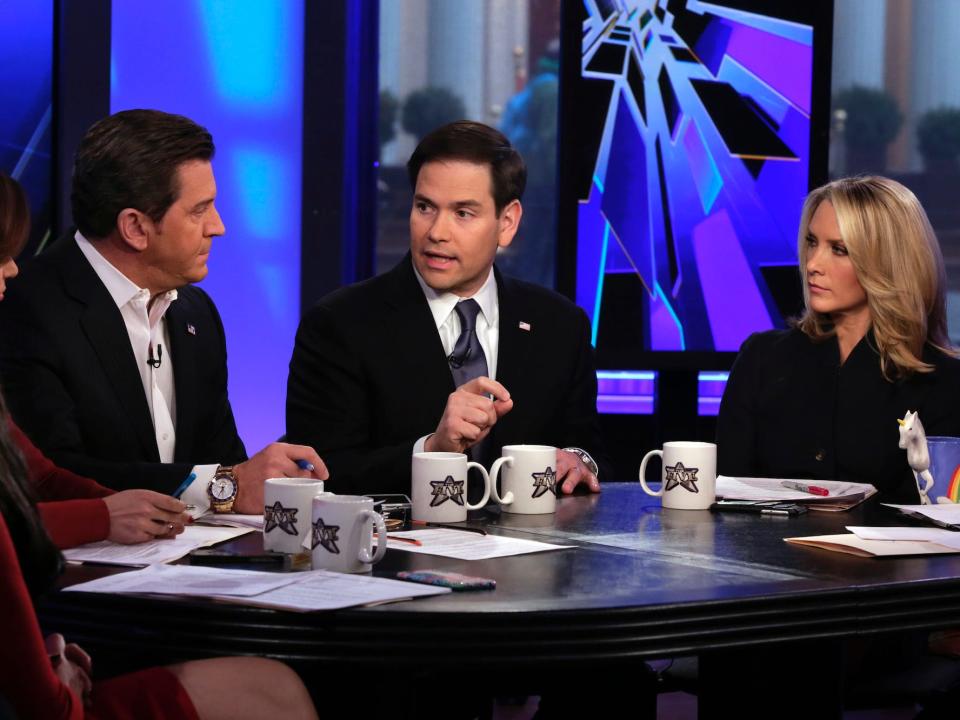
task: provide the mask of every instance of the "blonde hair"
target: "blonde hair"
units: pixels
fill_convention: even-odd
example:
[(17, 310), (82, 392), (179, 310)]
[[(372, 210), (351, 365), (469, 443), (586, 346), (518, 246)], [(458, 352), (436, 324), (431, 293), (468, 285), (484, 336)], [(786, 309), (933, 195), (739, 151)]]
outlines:
[(884, 177), (865, 176), (836, 180), (811, 192), (804, 203), (798, 239), (798, 254), (806, 309), (796, 325), (813, 340), (821, 340), (833, 335), (835, 331), (829, 316), (810, 309), (806, 269), (808, 246), (806, 241), (812, 216), (822, 202), (829, 201), (835, 211), (840, 233), (859, 282), (866, 294), (872, 329), (884, 377), (889, 380), (933, 371), (934, 367), (922, 360), (924, 345), (928, 344), (948, 355), (955, 355), (947, 334), (945, 291), (946, 276), (940, 247), (924, 210), (914, 194), (901, 184)]

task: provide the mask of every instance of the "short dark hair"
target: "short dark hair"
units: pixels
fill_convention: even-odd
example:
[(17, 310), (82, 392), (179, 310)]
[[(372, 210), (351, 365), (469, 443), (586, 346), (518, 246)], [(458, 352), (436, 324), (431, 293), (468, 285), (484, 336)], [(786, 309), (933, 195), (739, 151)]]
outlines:
[(492, 190), (497, 216), (512, 200), (520, 200), (526, 185), (527, 169), (522, 157), (503, 133), (482, 123), (460, 120), (433, 130), (422, 139), (408, 161), (407, 169), (411, 187), (415, 188), (420, 169), (428, 162), (447, 160), (460, 160), (489, 166), (491, 171)]
[(0, 172), (0, 261), (18, 255), (26, 243), (30, 232), (30, 213), (26, 194), (22, 186), (14, 179), (4, 173)]
[(210, 161), (216, 150), (211, 135), (207, 130), (186, 117), (154, 110), (137, 109), (118, 112), (97, 122), (89, 129), (81, 141), (75, 157), (71, 199), (74, 223), (85, 236), (99, 238), (109, 235), (115, 227), (118, 214), (127, 207), (139, 210), (158, 223), (178, 196), (177, 168), (184, 163), (192, 160)]

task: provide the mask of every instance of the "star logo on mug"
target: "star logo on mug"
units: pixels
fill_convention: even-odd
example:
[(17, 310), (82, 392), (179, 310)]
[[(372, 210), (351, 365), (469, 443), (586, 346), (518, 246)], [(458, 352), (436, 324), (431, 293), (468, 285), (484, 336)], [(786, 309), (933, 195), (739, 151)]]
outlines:
[(279, 528), (283, 532), (294, 536), (298, 535), (296, 514), (299, 512), (297, 508), (284, 508), (279, 500), (272, 506), (265, 506), (264, 511), (264, 532), (269, 532), (275, 528)]
[(533, 483), (534, 488), (531, 498), (537, 498), (543, 496), (549, 491), (557, 495), (556, 478), (556, 472), (548, 466), (543, 473), (532, 473)]
[(339, 554), (340, 550), (337, 544), (338, 540), (338, 532), (341, 526), (326, 525), (322, 518), (318, 518), (312, 525), (312, 548), (316, 548), (319, 545), (332, 554)]
[(447, 500), (451, 500), (458, 505), (463, 506), (464, 481), (456, 481), (452, 476), (448, 475), (443, 481), (430, 481), (432, 488), (432, 499), (430, 503), (430, 507), (434, 507), (444, 504)]
[(700, 493), (696, 483), (698, 480), (697, 476), (698, 468), (685, 468), (682, 462), (678, 462), (673, 466), (666, 466), (665, 470), (666, 480), (664, 491), (668, 491), (677, 486), (681, 486), (688, 491), (694, 493)]

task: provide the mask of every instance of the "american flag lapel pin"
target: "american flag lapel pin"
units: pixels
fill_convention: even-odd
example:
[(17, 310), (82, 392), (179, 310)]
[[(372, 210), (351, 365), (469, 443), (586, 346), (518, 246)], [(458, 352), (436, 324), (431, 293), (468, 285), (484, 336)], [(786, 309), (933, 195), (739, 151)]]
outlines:
[(519, 321), (518, 325), (519, 329), (527, 332), (531, 332), (532, 327), (530, 323), (523, 321)]
[(194, 325), (190, 323), (187, 323), (186, 328), (188, 333), (195, 336), (196, 334), (196, 329)]

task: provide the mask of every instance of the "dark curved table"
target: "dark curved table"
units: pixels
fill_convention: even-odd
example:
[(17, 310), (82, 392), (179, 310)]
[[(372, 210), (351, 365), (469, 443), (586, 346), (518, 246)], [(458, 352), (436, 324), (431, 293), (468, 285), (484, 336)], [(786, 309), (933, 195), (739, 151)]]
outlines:
[[(811, 513), (794, 518), (662, 509), (634, 483), (608, 483), (600, 495), (561, 498), (555, 516), (480, 515), (469, 522), (494, 533), (574, 545), (574, 549), (470, 562), (391, 550), (375, 572), (386, 577), (401, 569), (438, 568), (497, 579), (496, 591), (461, 593), (360, 609), (304, 614), (169, 597), (57, 593), (39, 607), (42, 623), (102, 655), (130, 659), (148, 647), (150, 664), (231, 653), (265, 655), (291, 662), (304, 672), (381, 670), (385, 664), (427, 672), (453, 668), (469, 671), (494, 664), (505, 676), (515, 670), (551, 673), (581, 666), (612, 666), (624, 661), (691, 655), (717, 657), (740, 648), (772, 648), (784, 652), (793, 646), (907, 629), (934, 628), (952, 622), (960, 597), (960, 555), (867, 559), (786, 544), (783, 537), (843, 532), (843, 526), (904, 524), (894, 511), (869, 502), (847, 513)], [(77, 583), (118, 569), (74, 565), (64, 574), (62, 585)], [(261, 536), (250, 535), (233, 542), (258, 545)]]

